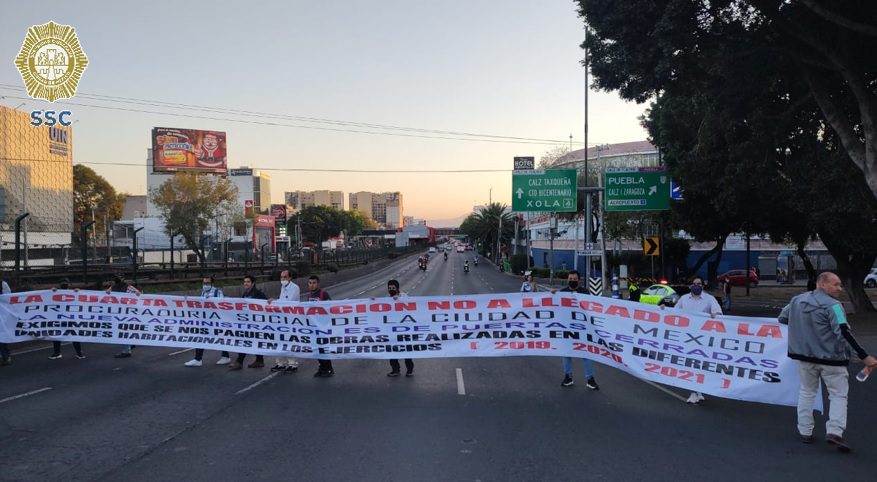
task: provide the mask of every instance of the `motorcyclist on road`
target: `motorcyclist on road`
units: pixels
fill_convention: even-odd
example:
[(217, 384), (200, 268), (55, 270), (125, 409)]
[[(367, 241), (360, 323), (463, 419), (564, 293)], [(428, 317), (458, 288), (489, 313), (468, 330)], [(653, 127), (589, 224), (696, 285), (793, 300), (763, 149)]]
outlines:
[(464, 272), (467, 273), (469, 272), (469, 263), (467, 259), (464, 263)]
[(447, 261), (448, 257), (448, 256), (447, 252), (444, 252), (443, 257), (444, 255), (444, 260)]

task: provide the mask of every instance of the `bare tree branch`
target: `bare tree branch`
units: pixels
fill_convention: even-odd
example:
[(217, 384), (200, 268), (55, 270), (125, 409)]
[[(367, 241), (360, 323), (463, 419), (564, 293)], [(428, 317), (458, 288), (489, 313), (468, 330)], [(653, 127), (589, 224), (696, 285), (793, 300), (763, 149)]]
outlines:
[(871, 36), (877, 36), (877, 27), (868, 24), (864, 24), (848, 18), (835, 12), (829, 10), (813, 0), (799, 0), (799, 2), (816, 14), (827, 21), (833, 23), (838, 26), (842, 27), (859, 34)]

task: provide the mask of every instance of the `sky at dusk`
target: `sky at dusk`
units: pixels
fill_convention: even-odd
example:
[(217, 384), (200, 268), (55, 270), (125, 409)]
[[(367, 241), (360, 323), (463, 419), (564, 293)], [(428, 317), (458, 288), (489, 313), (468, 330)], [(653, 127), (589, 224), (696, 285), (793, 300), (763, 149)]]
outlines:
[[(510, 205), (512, 157), (530, 155), (538, 158), (553, 147), (550, 143), (472, 140), (472, 134), (555, 140), (581, 148), (584, 124), (583, 28), (572, 0), (403, 1), (171, 2), (56, 2), (0, 0), (0, 104), (26, 111), (43, 108), (49, 104), (25, 98), (22, 81), (13, 63), (29, 26), (50, 21), (74, 26), (89, 62), (75, 98), (56, 102), (51, 108), (74, 112), (74, 163), (87, 163), (121, 191), (144, 195), (146, 186), (146, 157), (152, 126), (227, 131), (229, 167), (246, 165), (266, 169), (272, 177), (273, 202), (282, 202), (284, 190), (402, 191), (405, 215), (434, 220), (460, 218), (490, 198)], [(638, 118), (646, 106), (620, 101), (616, 93), (590, 91), (590, 144), (645, 140)], [(283, 169), (412, 170), (502, 170), (488, 173), (343, 173), (282, 171)], [(260, 115), (198, 111), (179, 104), (246, 111)], [(109, 96), (146, 101), (135, 104), (89, 98), (85, 95)], [(409, 130), (452, 131), (452, 135)], [(396, 127), (378, 129), (354, 123)], [(139, 164), (123, 166), (96, 163)]]

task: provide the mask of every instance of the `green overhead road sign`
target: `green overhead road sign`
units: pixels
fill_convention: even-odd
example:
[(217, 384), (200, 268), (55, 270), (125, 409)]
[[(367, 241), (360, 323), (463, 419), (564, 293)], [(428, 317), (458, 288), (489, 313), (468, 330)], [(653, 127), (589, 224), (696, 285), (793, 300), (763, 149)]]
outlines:
[(577, 185), (575, 169), (551, 169), (547, 170), (535, 170), (515, 171), (512, 176), (512, 210), (519, 212), (575, 212), (577, 208)]
[(671, 184), (669, 174), (664, 170), (658, 170), (654, 168), (607, 168), (605, 175), (605, 211), (645, 211), (666, 210), (670, 209)]

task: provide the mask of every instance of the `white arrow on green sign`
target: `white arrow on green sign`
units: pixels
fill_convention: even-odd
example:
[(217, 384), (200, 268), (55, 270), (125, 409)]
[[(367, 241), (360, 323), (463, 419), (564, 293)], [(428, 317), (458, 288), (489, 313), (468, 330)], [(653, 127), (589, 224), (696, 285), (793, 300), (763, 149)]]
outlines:
[(577, 207), (577, 185), (575, 169), (551, 169), (547, 170), (530, 170), (514, 172), (512, 178), (512, 210), (519, 212), (575, 212)]
[(670, 210), (670, 178), (665, 169), (645, 168), (607, 168), (605, 175), (605, 211), (643, 211)]

